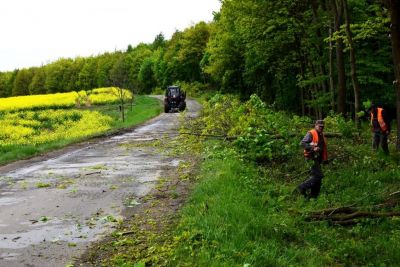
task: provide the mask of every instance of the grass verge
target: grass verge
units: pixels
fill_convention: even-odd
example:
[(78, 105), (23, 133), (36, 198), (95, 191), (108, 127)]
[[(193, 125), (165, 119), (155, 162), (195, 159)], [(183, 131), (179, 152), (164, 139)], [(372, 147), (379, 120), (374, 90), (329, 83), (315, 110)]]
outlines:
[[(400, 259), (400, 254), (396, 251), (400, 244), (400, 218), (396, 216), (359, 217), (355, 222), (347, 226), (335, 225), (331, 220), (308, 220), (314, 211), (349, 206), (368, 212), (399, 212), (398, 199), (389, 196), (400, 189), (399, 179), (400, 175), (399, 160), (397, 155), (386, 157), (379, 153), (373, 153), (366, 143), (349, 146), (346, 140), (330, 140), (333, 154), (343, 153), (346, 159), (334, 160), (326, 167), (321, 196), (315, 200), (306, 200), (301, 196), (292, 195), (293, 188), (306, 179), (307, 174), (298, 176), (306, 167), (301, 156), (294, 158), (287, 162), (260, 167), (245, 161), (230, 148), (214, 144), (201, 169), (200, 181), (183, 212), (173, 239), (177, 241), (168, 265), (173, 266), (397, 266)], [(381, 203), (392, 204), (377, 207)]]
[(105, 113), (116, 119), (113, 125), (113, 129), (117, 129), (134, 126), (144, 122), (145, 121), (160, 114), (162, 108), (160, 104), (159, 100), (152, 97), (146, 96), (136, 96), (135, 101), (133, 106), (127, 105), (125, 109), (126, 115), (124, 123), (120, 118), (120, 112), (115, 111)]

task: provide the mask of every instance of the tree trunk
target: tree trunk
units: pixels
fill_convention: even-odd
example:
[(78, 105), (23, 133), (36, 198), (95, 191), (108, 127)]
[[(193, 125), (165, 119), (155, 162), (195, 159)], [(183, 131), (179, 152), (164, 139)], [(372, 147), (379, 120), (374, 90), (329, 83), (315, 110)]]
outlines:
[[(301, 96), (300, 94), (301, 100), (300, 98), (301, 106), (302, 116), (305, 116), (305, 99), (304, 92), (305, 88), (303, 87), (301, 87)], [(303, 78), (305, 73), (304, 61), (303, 57), (301, 53), (302, 52), (299, 52), (301, 60), (300, 61), (300, 74)]]
[(350, 27), (350, 17), (349, 19), (347, 0), (342, 0), (343, 7), (346, 26), (345, 28), (349, 46), (350, 52), (351, 77), (352, 81), (353, 88), (354, 94), (354, 102), (355, 116), (355, 120), (357, 128), (360, 128), (360, 121), (357, 113), (360, 111), (360, 88), (358, 79), (357, 74), (356, 64), (355, 51), (352, 37), (352, 33)]
[[(305, 61), (301, 50), (300, 39), (297, 35), (296, 38), (296, 49), (299, 60), (300, 66), (300, 74), (302, 78), (304, 78), (305, 70), (304, 61)], [(300, 90), (300, 96), (301, 112), (302, 116), (305, 116), (305, 102), (304, 87), (301, 87)]]
[(305, 110), (304, 95), (304, 88), (302, 88), (304, 87), (300, 88), (301, 108), (302, 116), (305, 116)]
[[(318, 93), (319, 92), (321, 91), (319, 86), (317, 84), (313, 84), (310, 90), (312, 99), (316, 101), (316, 97)], [(320, 107), (316, 105), (315, 107), (314, 105), (315, 113), (315, 118), (317, 119), (321, 119), (323, 118), (322, 111)], [(313, 62), (307, 60), (307, 62), (308, 62), (312, 77), (316, 77), (317, 75), (317, 74), (314, 67)]]
[(134, 98), (134, 89), (133, 88), (130, 90), (132, 95), (131, 94), (130, 103), (130, 110), (132, 111), (133, 110)]
[(396, 147), (397, 151), (400, 151), (400, 0), (383, 0), (383, 2), (388, 9), (390, 13), (391, 25), (390, 24), (391, 33), (392, 55), (393, 59), (395, 79), (393, 82), (396, 92), (396, 106), (397, 128), (397, 134)]
[(122, 119), (123, 123), (125, 120), (125, 116), (124, 112), (125, 114), (124, 109), (124, 102), (122, 99), (121, 104), (121, 109)]
[(397, 138), (396, 145), (397, 151), (400, 151), (400, 1), (396, 0), (389, 0), (389, 7), (391, 22), (391, 37), (392, 49), (393, 61), (394, 65), (395, 79), (394, 83), (396, 90), (396, 97), (397, 95), (396, 103), (397, 113), (396, 111), (397, 121)]
[[(318, 26), (316, 29), (316, 35), (318, 39), (317, 48), (318, 57), (320, 74), (323, 76), (326, 76), (326, 70), (325, 66), (323, 62), (323, 38), (321, 32), (320, 25), (319, 27), (320, 22), (318, 14), (318, 9), (319, 5), (317, 1), (318, 0), (312, 0), (312, 2), (313, 22)], [(327, 93), (327, 90), (328, 86), (326, 81), (325, 80), (321, 82), (322, 89), (324, 93)]]
[[(339, 38), (336, 42), (336, 58), (337, 62), (338, 80), (338, 100), (337, 102), (338, 112), (345, 115), (346, 109), (345, 103), (346, 93), (346, 79), (344, 59), (343, 44), (343, 40)], [(343, 15), (343, 7), (340, 3), (339, 8), (337, 5), (336, 0), (331, 0), (333, 13), (334, 13), (335, 22), (335, 26), (334, 28), (336, 32), (340, 31), (340, 26), (342, 25)]]
[[(333, 69), (334, 68), (333, 61), (334, 54), (333, 53), (333, 45), (332, 41), (330, 38), (329, 44), (329, 82), (331, 97), (331, 109), (334, 110), (335, 110), (335, 101), (334, 99), (335, 95), (334, 88)], [(332, 27), (329, 27), (329, 35), (331, 39), (332, 38), (333, 33), (332, 32)]]

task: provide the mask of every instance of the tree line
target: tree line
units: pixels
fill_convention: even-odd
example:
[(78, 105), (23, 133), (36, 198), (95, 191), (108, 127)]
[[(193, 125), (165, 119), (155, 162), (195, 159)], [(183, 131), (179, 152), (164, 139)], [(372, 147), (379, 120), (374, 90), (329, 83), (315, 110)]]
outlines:
[(116, 86), (130, 89), (137, 93), (149, 93), (156, 87), (162, 88), (178, 81), (201, 84), (205, 88), (226, 93), (236, 93), (246, 99), (254, 92), (266, 102), (279, 109), (289, 110), (300, 114), (321, 117), (330, 110), (357, 118), (356, 114), (362, 107), (361, 103), (368, 99), (388, 107), (400, 106), (400, 52), (400, 1), (391, 0), (222, 0), (220, 12), (214, 13), (214, 20), (209, 23), (201, 22), (182, 31), (176, 31), (168, 41), (162, 34), (157, 35), (152, 43), (129, 46), (126, 51), (116, 51), (86, 58), (60, 59), (44, 66), (28, 68), (0, 73), (0, 97), (21, 95), (63, 92), (90, 89), (97, 87)]
[(73, 58), (62, 58), (45, 66), (17, 69), (7, 72), (0, 72), (0, 97), (53, 93), (86, 90), (100, 87), (117, 86), (123, 88), (130, 89), (139, 94), (148, 94), (156, 87), (164, 87), (176, 81), (203, 81), (199, 63), (204, 53), (210, 32), (210, 25), (201, 22), (182, 32), (176, 31), (170, 40), (166, 40), (161, 32), (150, 45), (142, 43), (133, 48), (130, 44), (126, 51), (120, 51), (110, 52), (95, 56)]

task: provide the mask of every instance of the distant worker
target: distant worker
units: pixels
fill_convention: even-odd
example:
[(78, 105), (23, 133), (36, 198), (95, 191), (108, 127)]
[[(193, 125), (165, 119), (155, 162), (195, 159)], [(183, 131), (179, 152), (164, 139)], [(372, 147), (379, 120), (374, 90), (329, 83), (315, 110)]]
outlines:
[(380, 144), (385, 154), (387, 155), (389, 154), (388, 143), (388, 136), (391, 130), (390, 125), (390, 120), (388, 115), (384, 109), (375, 105), (376, 104), (371, 104), (371, 108), (367, 111), (370, 115), (371, 129), (373, 133), (372, 149), (377, 150)]
[(322, 163), (327, 161), (327, 143), (323, 133), (324, 127), (324, 120), (317, 120), (313, 129), (307, 132), (307, 133), (302, 140), (301, 143), (304, 149), (304, 156), (306, 159), (313, 160), (313, 164), (310, 169), (310, 176), (308, 180), (299, 185), (296, 189), (297, 192), (308, 198), (317, 198), (320, 192), (322, 181), (323, 175), (321, 167)]

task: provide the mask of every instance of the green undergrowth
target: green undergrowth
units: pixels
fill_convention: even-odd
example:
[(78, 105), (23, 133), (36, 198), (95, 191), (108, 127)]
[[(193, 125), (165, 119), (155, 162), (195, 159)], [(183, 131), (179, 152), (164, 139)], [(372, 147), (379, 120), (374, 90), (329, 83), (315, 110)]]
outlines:
[[(292, 195), (293, 189), (307, 178), (305, 174), (300, 177), (295, 177), (307, 167), (302, 157), (294, 157), (288, 162), (261, 167), (246, 161), (232, 149), (219, 143), (207, 145), (210, 150), (202, 166), (200, 181), (183, 212), (175, 238), (178, 242), (172, 262), (170, 266), (397, 266), (400, 256), (397, 250), (400, 244), (399, 217), (360, 219), (353, 226), (335, 226), (326, 221), (309, 221), (305, 219), (312, 211), (352, 205), (364, 211), (370, 211), (375, 204), (383, 203), (390, 193), (399, 190), (400, 169), (396, 157), (385, 158), (381, 155), (365, 151), (365, 145), (355, 147), (346, 145), (344, 141), (331, 140), (333, 144), (342, 145), (346, 148), (340, 152), (352, 154), (346, 161), (334, 160), (324, 168), (326, 176), (323, 181), (322, 192), (318, 199), (306, 200), (302, 197)], [(397, 206), (390, 211), (400, 211)]]
[[(400, 212), (398, 194), (390, 195), (400, 190), (400, 157), (393, 151), (394, 145), (390, 144), (392, 156), (385, 156), (380, 151), (372, 152), (370, 146), (370, 134), (366, 123), (360, 131), (355, 130), (352, 123), (339, 116), (332, 114), (326, 118), (326, 131), (341, 134), (328, 140), (330, 163), (323, 167), (325, 175), (319, 198), (309, 200), (293, 193), (295, 187), (308, 178), (307, 171), (309, 165), (302, 156), (302, 150), (299, 145), (301, 138), (312, 125), (310, 120), (276, 112), (263, 105), (254, 97), (245, 104), (216, 100), (206, 105), (200, 122), (192, 123), (189, 127), (201, 129), (198, 124), (236, 136), (228, 141), (207, 139), (203, 143), (203, 160), (199, 181), (181, 214), (181, 218), (174, 234), (174, 244), (168, 266), (398, 266), (400, 255), (397, 249), (400, 245), (400, 218), (396, 216), (357, 217), (348, 225), (337, 225), (328, 220), (310, 220), (312, 214), (322, 210), (349, 206), (359, 211), (381, 213)], [(255, 143), (262, 147), (255, 153), (251, 148)], [(281, 152), (275, 144), (287, 144)], [(238, 121), (243, 126), (244, 130), (236, 129)], [(283, 134), (285, 142), (279, 141)], [(392, 205), (378, 206), (383, 203)], [(217, 96), (223, 99), (227, 96)]]
[[(121, 129), (135, 126), (157, 115), (161, 112), (161, 108), (159, 100), (146, 96), (137, 96), (133, 105), (126, 107), (125, 121), (122, 123), (120, 112), (106, 109), (103, 107), (94, 107), (92, 112), (96, 112), (101, 115), (102, 122), (96, 122), (95, 117), (83, 125), (80, 117), (73, 118), (55, 117), (44, 121), (34, 120), (37, 116), (33, 115), (32, 123), (35, 123), (35, 127), (43, 129), (39, 136), (40, 142), (30, 143), (22, 138), (17, 139), (19, 143), (8, 142), (7, 145), (0, 146), (0, 164), (4, 164), (16, 160), (25, 158), (59, 148), (94, 137), (103, 135), (109, 133), (115, 132)], [(65, 129), (64, 133), (71, 130), (72, 134), (63, 134), (63, 130), (59, 133), (56, 132), (58, 128)], [(43, 141), (49, 136), (57, 136), (53, 138), (48, 138), (50, 141)], [(45, 113), (43, 110), (40, 112)]]

